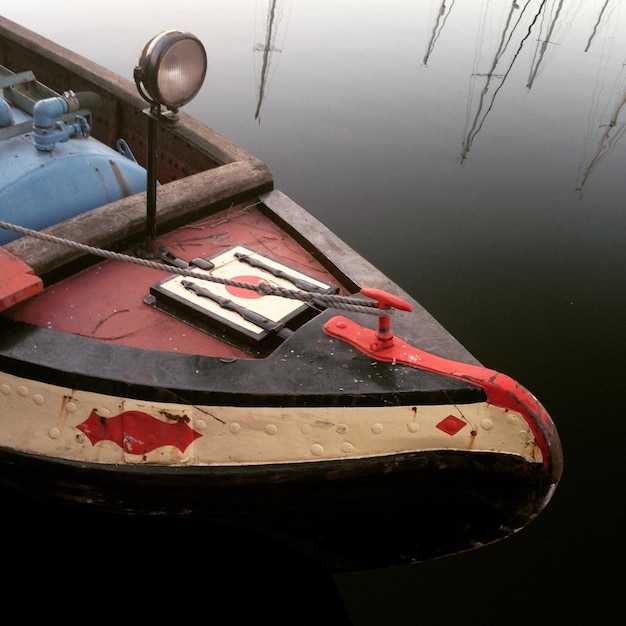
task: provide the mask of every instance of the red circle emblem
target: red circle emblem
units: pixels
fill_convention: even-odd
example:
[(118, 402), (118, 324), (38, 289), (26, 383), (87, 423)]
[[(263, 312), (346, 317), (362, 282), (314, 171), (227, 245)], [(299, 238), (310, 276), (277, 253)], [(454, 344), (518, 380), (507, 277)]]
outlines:
[[(260, 298), (264, 295), (250, 289), (242, 288), (229, 285), (225, 285), (226, 290), (232, 295), (240, 298), (253, 299)], [(248, 283), (256, 286), (262, 280), (259, 276), (247, 275), (232, 277), (231, 280), (244, 283)]]

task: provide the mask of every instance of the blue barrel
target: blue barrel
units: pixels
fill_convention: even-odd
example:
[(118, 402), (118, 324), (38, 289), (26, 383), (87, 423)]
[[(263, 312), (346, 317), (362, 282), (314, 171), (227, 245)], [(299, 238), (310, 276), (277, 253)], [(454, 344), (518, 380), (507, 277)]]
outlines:
[[(53, 149), (36, 149), (33, 131), (4, 138), (2, 133), (10, 134), (10, 129), (0, 128), (0, 220), (35, 230), (39, 230), (106, 204), (146, 190), (147, 180), (146, 170), (131, 157), (107, 146), (90, 136), (72, 136), (68, 140), (55, 143)], [(26, 125), (33, 118), (19, 109), (12, 107), (9, 116), (4, 105), (5, 114), (0, 121), (13, 126)], [(0, 227), (0, 246), (20, 236)]]

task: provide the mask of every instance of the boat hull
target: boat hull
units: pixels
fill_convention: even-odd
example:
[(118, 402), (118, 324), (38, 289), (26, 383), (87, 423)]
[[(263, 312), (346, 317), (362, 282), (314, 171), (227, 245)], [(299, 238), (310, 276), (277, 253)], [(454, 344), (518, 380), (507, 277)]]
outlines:
[[(391, 363), (376, 363), (347, 344), (339, 344), (320, 331), (331, 311), (311, 321), (272, 356), (262, 359), (223, 359), (146, 351), (87, 339), (6, 319), (2, 320), (0, 360), (0, 413), (5, 440), (0, 452), (0, 485), (32, 495), (124, 514), (202, 519), (270, 537), (309, 555), (334, 571), (382, 567), (424, 560), (468, 550), (505, 537), (531, 522), (549, 501), (560, 474), (558, 466), (544, 467), (544, 458), (522, 416), (488, 405), (482, 388), (450, 377)], [(305, 376), (293, 363), (303, 358), (311, 365)], [(338, 374), (346, 364), (352, 364), (344, 380)], [(330, 353), (337, 368), (326, 368)], [(61, 366), (55, 355), (67, 354)], [(189, 371), (199, 374), (190, 385)], [(361, 371), (363, 379), (354, 379), (354, 371)], [(328, 375), (312, 375), (327, 369)]]
[(68, 503), (67, 514), (72, 515), (71, 505), (79, 503), (106, 512), (199, 519), (237, 532), (248, 533), (289, 546), (336, 572), (385, 567), (417, 562), (474, 549), (512, 535), (540, 513), (551, 490), (541, 469), (506, 455), (476, 454), (470, 467), (463, 453), (443, 452), (415, 453), (353, 460), (265, 466), (202, 468), (140, 466), (119, 468), (11, 453), (3, 449), (0, 453), (1, 483), (12, 490)]

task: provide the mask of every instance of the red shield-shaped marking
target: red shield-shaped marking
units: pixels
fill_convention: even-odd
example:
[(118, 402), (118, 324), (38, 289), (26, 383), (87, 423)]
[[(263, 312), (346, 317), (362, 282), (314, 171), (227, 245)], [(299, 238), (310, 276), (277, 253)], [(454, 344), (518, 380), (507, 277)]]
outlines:
[(192, 441), (201, 435), (188, 426), (184, 420), (166, 423), (140, 411), (127, 411), (113, 417), (107, 418), (100, 416), (94, 408), (87, 420), (77, 426), (89, 439), (93, 445), (100, 441), (107, 440), (115, 442), (126, 452), (139, 455), (147, 453), (164, 446), (176, 446), (182, 453), (190, 445)]

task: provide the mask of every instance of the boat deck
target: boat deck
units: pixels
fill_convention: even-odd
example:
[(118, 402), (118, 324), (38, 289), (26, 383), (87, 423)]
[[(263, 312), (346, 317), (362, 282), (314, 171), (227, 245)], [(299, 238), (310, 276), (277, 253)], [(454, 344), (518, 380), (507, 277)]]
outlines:
[[(104, 260), (77, 274), (52, 285), (36, 296), (12, 308), (7, 314), (15, 320), (113, 343), (150, 349), (229, 358), (251, 357), (250, 350), (224, 341), (197, 327), (193, 320), (181, 321), (178, 317), (146, 303), (152, 287), (175, 276), (158, 270), (117, 260)], [(262, 204), (252, 202), (236, 205), (177, 229), (159, 238), (158, 243), (169, 254), (188, 262), (196, 258), (210, 259), (237, 246), (243, 246), (270, 259), (278, 261), (290, 268), (290, 272), (326, 283), (336, 284), (335, 278), (298, 243), (281, 229), (263, 213)], [(254, 284), (260, 279), (295, 290), (295, 285), (263, 271), (244, 265), (230, 274), (233, 280)], [(221, 294), (240, 304), (260, 299), (285, 300), (276, 296), (261, 295), (254, 291), (230, 286), (217, 285)], [(137, 252), (131, 249), (125, 252), (132, 256)], [(308, 306), (296, 301), (295, 307)]]

